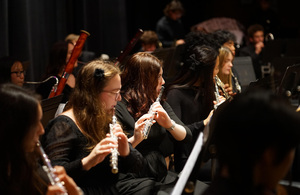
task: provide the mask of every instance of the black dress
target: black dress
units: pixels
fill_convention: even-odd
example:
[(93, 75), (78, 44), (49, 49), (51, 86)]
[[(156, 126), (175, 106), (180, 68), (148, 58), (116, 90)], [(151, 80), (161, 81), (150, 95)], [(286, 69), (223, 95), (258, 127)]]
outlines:
[[(84, 191), (85, 195), (96, 194), (94, 195), (105, 194), (119, 194), (116, 189), (115, 185), (119, 178), (119, 174), (112, 174), (110, 165), (109, 164), (109, 156), (106, 157), (104, 161), (87, 171), (83, 170), (81, 160), (90, 153), (84, 148), (87, 144), (87, 140), (72, 119), (63, 115), (61, 115), (50, 121), (45, 129), (45, 133), (41, 141), (46, 153), (51, 161), (52, 165), (59, 165), (64, 166), (68, 175), (72, 177), (79, 187)], [(120, 172), (131, 172), (132, 169), (141, 170), (143, 166), (141, 163), (143, 162), (142, 157), (137, 150), (133, 149), (130, 144), (130, 154), (126, 157), (119, 157), (118, 167)]]
[[(144, 140), (135, 148), (143, 155), (147, 165), (148, 165), (146, 171), (142, 173), (141, 177), (150, 177), (155, 179), (155, 181), (161, 182), (165, 182), (166, 177), (168, 174), (167, 166), (164, 158), (174, 153), (173, 144), (174, 142), (178, 142), (173, 137), (166, 129), (162, 127), (156, 122), (151, 128), (150, 132), (147, 139)], [(124, 99), (116, 105), (116, 115), (119, 121), (122, 125), (124, 131), (127, 132), (129, 137), (133, 136), (134, 132), (134, 127), (136, 119), (133, 118), (127, 109), (127, 103)], [(167, 102), (161, 102), (162, 106), (171, 118), (178, 124), (182, 125), (186, 131), (186, 135), (185, 139), (179, 142), (190, 142), (192, 137), (191, 134), (190, 129), (181, 122)]]
[(197, 92), (197, 88), (189, 87), (189, 88), (171, 89), (168, 93), (167, 97), (167, 101), (170, 105), (180, 120), (191, 130), (193, 137), (192, 142), (184, 143), (175, 143), (174, 147), (175, 149), (174, 158), (175, 168), (176, 172), (181, 172), (190, 154), (194, 144), (198, 137), (200, 132), (204, 130), (204, 125), (203, 121), (207, 116), (203, 112), (204, 105), (202, 105), (201, 96), (198, 100), (194, 100)]

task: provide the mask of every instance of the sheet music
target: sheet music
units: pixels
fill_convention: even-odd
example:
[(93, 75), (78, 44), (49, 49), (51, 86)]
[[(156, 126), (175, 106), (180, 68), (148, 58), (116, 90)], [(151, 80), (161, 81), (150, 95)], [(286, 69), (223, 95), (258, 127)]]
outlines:
[(180, 176), (171, 194), (172, 195), (181, 195), (187, 182), (192, 171), (197, 160), (199, 155), (202, 148), (203, 142), (203, 133), (202, 131), (199, 135), (197, 140), (189, 157), (181, 173), (180, 172)]

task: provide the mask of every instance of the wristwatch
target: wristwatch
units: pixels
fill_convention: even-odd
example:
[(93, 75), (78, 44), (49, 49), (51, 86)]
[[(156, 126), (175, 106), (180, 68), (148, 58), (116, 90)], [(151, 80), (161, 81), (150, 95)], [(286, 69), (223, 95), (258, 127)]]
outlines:
[(171, 119), (172, 126), (170, 128), (166, 128), (166, 130), (170, 131), (174, 130), (176, 123), (175, 121)]

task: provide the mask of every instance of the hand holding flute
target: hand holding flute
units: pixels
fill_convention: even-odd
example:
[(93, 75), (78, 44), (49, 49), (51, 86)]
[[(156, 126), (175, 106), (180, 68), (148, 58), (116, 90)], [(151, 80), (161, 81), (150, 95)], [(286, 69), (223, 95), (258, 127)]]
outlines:
[(43, 167), (44, 171), (46, 172), (51, 185), (54, 186), (58, 186), (59, 188), (62, 192), (61, 194), (64, 195), (68, 195), (68, 194), (63, 182), (62, 183), (57, 175), (56, 176), (55, 170), (52, 166), (50, 161), (47, 155), (44, 151), (39, 141), (37, 144), (37, 146), (38, 148), (42, 158), (44, 164)]
[[(153, 104), (150, 106), (149, 113), (151, 116), (151, 118), (147, 120), (143, 131), (143, 135), (144, 139), (147, 139), (152, 125), (153, 125), (153, 122), (156, 112), (153, 112), (152, 108), (153, 106)], [(159, 94), (155, 102), (155, 103), (160, 101), (161, 97), (163, 93), (164, 88), (165, 87), (161, 86), (161, 89)]]
[[(118, 157), (119, 153), (117, 149), (118, 148), (113, 148), (111, 152), (110, 163), (111, 168), (112, 166), (112, 173), (114, 173), (114, 174), (118, 173)], [(114, 114), (112, 118), (112, 122), (113, 123), (109, 124), (110, 130), (110, 137), (116, 141), (118, 141), (118, 137), (114, 134), (113, 129), (117, 122), (117, 119), (115, 115)]]
[[(93, 167), (102, 162), (108, 155), (112, 154), (112, 151), (116, 151), (120, 154), (119, 155), (124, 157), (129, 155), (130, 151), (127, 137), (124, 133), (120, 125), (118, 124), (114, 124), (116, 125), (112, 125), (112, 127), (113, 133), (108, 133), (106, 138), (102, 139), (93, 149), (89, 155), (82, 159), (83, 169), (85, 170), (89, 170)], [(115, 173), (117, 173), (117, 171), (116, 170), (112, 170), (112, 171), (116, 171)], [(115, 152), (114, 155), (116, 154)]]

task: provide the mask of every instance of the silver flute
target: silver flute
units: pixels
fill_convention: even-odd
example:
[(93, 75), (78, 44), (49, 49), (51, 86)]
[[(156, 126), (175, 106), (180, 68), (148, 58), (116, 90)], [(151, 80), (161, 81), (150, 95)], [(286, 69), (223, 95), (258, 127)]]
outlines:
[(63, 184), (63, 183), (54, 172), (54, 168), (53, 168), (49, 159), (47, 155), (44, 151), (39, 141), (37, 144), (38, 149), (39, 147), (40, 154), (41, 154), (44, 165), (42, 166), (45, 172), (46, 172), (51, 184), (51, 185), (55, 185), (60, 187), (63, 191), (64, 192), (60, 195), (68, 195), (67, 191)]
[[(118, 148), (114, 148), (111, 152), (110, 161), (110, 165), (112, 168), (112, 170), (111, 170), (113, 174), (119, 173), (118, 172), (118, 157), (119, 153), (117, 149)], [(117, 123), (117, 119), (115, 115), (113, 115), (112, 119), (112, 123), (109, 124), (110, 130), (110, 134), (111, 138), (112, 138), (117, 141), (118, 139), (118, 137), (114, 135), (113, 130), (114, 125)]]
[[(146, 139), (147, 139), (152, 125), (153, 125), (154, 115), (155, 117), (155, 112), (152, 111), (152, 109), (153, 103), (150, 107), (149, 112), (147, 113), (151, 114), (151, 118), (147, 120), (144, 128), (142, 134), (143, 132), (143, 138)], [(162, 86), (159, 94), (155, 102), (159, 102), (163, 93), (164, 89), (164, 86)]]
[(219, 98), (220, 96), (218, 84), (218, 78), (219, 77), (215, 76), (215, 90), (214, 94), (215, 92), (216, 104), (214, 105), (214, 109), (217, 109), (218, 106), (224, 102), (220, 102)]

